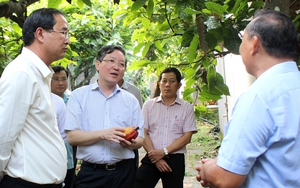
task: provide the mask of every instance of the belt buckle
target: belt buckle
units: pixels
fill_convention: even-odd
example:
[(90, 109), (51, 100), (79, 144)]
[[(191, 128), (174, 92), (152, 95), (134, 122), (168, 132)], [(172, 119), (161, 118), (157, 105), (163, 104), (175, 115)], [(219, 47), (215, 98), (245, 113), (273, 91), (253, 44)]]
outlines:
[(105, 167), (106, 170), (115, 170), (116, 169), (116, 165), (114, 164), (106, 164)]

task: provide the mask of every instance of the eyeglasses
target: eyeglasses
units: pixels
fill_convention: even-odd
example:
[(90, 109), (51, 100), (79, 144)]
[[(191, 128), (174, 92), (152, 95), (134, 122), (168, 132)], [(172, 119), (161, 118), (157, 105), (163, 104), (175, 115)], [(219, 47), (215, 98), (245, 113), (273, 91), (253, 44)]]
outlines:
[(123, 70), (126, 66), (125, 62), (118, 62), (112, 59), (107, 59), (109, 60), (101, 60), (107, 62), (108, 64), (113, 65), (117, 64), (120, 69), (121, 67)]
[(61, 33), (65, 40), (66, 39), (70, 39), (70, 34), (68, 30), (60, 31), (55, 30), (51, 29), (50, 29), (47, 31), (51, 33), (52, 32)]
[(54, 82), (58, 82), (56, 83), (60, 82), (64, 82), (62, 83), (67, 82), (67, 78), (61, 78), (63, 79), (56, 78), (52, 78), (53, 83)]

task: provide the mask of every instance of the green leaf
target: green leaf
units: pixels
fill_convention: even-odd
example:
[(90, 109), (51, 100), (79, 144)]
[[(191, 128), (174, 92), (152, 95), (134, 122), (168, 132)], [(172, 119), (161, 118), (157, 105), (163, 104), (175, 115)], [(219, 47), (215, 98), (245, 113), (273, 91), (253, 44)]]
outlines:
[(139, 53), (141, 49), (144, 45), (144, 43), (139, 43), (138, 45), (134, 47), (133, 51), (133, 55), (135, 55)]
[(214, 29), (216, 29), (222, 27), (222, 26), (219, 20), (214, 16), (209, 16), (205, 23), (206, 26), (208, 31)]
[(238, 7), (245, 5), (243, 4), (246, 4), (241, 2), (246, 0), (236, 0), (234, 5), (233, 8), (229, 11), (235, 14), (233, 15), (237, 15), (238, 13), (238, 11), (236, 11), (240, 8)]
[(210, 66), (210, 62), (209, 58), (204, 58), (202, 61), (202, 65), (206, 68), (208, 68)]
[(151, 45), (152, 44), (148, 43), (146, 44), (145, 44), (143, 49), (142, 52), (142, 58), (144, 58), (147, 54)]
[(145, 5), (146, 0), (136, 0), (133, 4), (131, 8), (131, 11), (135, 11), (139, 9), (143, 6)]
[(218, 41), (215, 37), (215, 35), (214, 35), (210, 32), (206, 34), (206, 40), (208, 45), (210, 49), (214, 49), (218, 42)]
[(250, 8), (258, 9), (259, 8), (263, 7), (265, 3), (262, 1), (253, 1), (250, 6)]
[(87, 38), (85, 40), (84, 38), (84, 43), (87, 44), (89, 44), (90, 40), (91, 39)]
[(183, 12), (193, 15), (194, 14), (200, 14), (203, 12), (195, 10), (190, 8), (186, 8), (186, 10), (185, 8)]
[(194, 37), (194, 33), (195, 29), (194, 27), (191, 27), (187, 29), (184, 33), (182, 37), (182, 39), (181, 46), (184, 47), (189, 47), (191, 42), (192, 41)]
[(195, 34), (191, 43), (190, 44), (188, 52), (188, 62), (190, 63), (194, 62), (196, 54), (196, 52), (198, 48), (199, 40), (198, 40), (199, 38), (197, 34)]
[(186, 70), (184, 74), (186, 76), (184, 77), (192, 78), (194, 75), (196, 71), (194, 68), (190, 68)]
[(148, 3), (147, 10), (146, 8), (148, 18), (151, 18), (153, 12), (154, 4), (153, 0), (149, 0)]
[(138, 70), (144, 67), (145, 67), (150, 64), (152, 64), (154, 63), (148, 60), (139, 60), (141, 61), (136, 61), (131, 64), (127, 69), (128, 70)]
[(216, 72), (214, 67), (212, 66), (207, 69), (207, 76), (208, 88), (208, 92), (215, 95), (220, 95), (224, 94), (225, 95), (229, 95), (229, 91), (228, 87), (224, 84), (223, 77), (217, 72)]
[(157, 41), (154, 43), (156, 48), (160, 51), (163, 52), (163, 48), (161, 42), (162, 41)]
[(90, 7), (92, 7), (92, 4), (90, 0), (82, 0), (84, 3), (85, 4)]
[(241, 43), (241, 39), (238, 35), (238, 31), (232, 27), (230, 28), (223, 28), (224, 43), (224, 47), (230, 51), (230, 52), (235, 54), (239, 54), (239, 47)]
[(223, 14), (228, 12), (226, 11), (228, 10), (226, 10), (228, 6), (227, 5), (223, 5), (223, 6), (219, 4), (212, 2), (206, 2), (205, 5), (207, 8), (207, 9), (220, 16), (223, 17)]
[(58, 8), (59, 6), (62, 2), (62, 0), (48, 0), (48, 7), (54, 8)]
[(184, 90), (183, 94), (183, 98), (185, 98), (189, 96), (196, 91), (196, 88), (188, 88)]
[(202, 86), (201, 90), (202, 89), (201, 93), (200, 91), (200, 96), (199, 98), (201, 102), (207, 102), (213, 100), (217, 100), (221, 99), (221, 96), (219, 95), (213, 94), (210, 92), (208, 90), (207, 86)]

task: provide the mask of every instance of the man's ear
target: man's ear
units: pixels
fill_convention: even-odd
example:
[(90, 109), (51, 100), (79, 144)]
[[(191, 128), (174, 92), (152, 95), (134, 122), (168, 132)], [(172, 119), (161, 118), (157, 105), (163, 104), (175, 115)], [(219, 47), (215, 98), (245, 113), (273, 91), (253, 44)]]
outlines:
[(99, 72), (98, 69), (99, 69), (100, 61), (98, 60), (96, 60), (94, 64), (97, 71)]
[(182, 83), (180, 81), (178, 88), (179, 89), (182, 85)]
[(255, 55), (259, 50), (261, 47), (261, 43), (258, 37), (257, 36), (253, 36), (251, 40), (251, 52), (250, 50), (251, 55)]
[(40, 41), (44, 41), (44, 29), (40, 27), (38, 27), (35, 32), (34, 34), (36, 39)]

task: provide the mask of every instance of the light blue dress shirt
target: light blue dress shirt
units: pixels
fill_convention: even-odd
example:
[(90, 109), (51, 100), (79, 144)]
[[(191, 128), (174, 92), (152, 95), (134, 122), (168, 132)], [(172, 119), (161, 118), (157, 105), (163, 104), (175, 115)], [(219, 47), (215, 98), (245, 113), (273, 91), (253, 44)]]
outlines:
[[(143, 125), (144, 122), (140, 106), (138, 100), (131, 94), (121, 89), (117, 86), (112, 94), (108, 98), (103, 94), (96, 81), (95, 83), (87, 86), (84, 86), (73, 91), (69, 99), (67, 107), (67, 114), (65, 130), (77, 130), (90, 131), (103, 130), (115, 127), (129, 127), (131, 126), (140, 127), (138, 132), (140, 137), (144, 138)], [(126, 159), (134, 158), (134, 154), (132, 150), (120, 146), (122, 145), (106, 140), (102, 140), (89, 146), (78, 146), (77, 153), (77, 158), (86, 161), (99, 164), (114, 163)]]
[(221, 167), (236, 174), (248, 175), (242, 187), (254, 188), (259, 187), (267, 188), (294, 187), (300, 187), (300, 156), (300, 79), (300, 74), (295, 62), (284, 62), (272, 67), (261, 75), (252, 85), (249, 90), (240, 96), (233, 110), (232, 117), (225, 129), (225, 135), (219, 153), (217, 164)]

